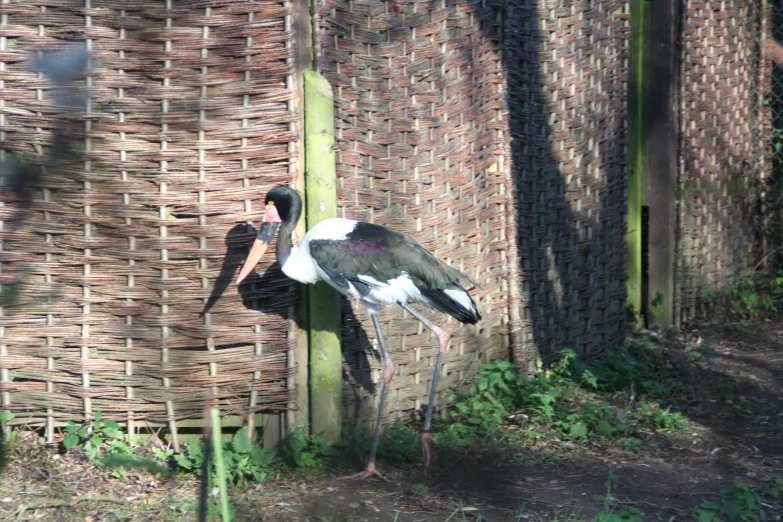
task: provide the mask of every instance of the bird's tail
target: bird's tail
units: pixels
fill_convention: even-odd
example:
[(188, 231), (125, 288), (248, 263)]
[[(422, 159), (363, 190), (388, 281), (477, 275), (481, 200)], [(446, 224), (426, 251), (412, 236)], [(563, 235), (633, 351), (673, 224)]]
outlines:
[(455, 318), (461, 322), (467, 324), (476, 324), (481, 318), (476, 306), (469, 294), (460, 286), (455, 285), (451, 285), (444, 290), (429, 288), (420, 288), (421, 295), (429, 301), (427, 304), (438, 310)]

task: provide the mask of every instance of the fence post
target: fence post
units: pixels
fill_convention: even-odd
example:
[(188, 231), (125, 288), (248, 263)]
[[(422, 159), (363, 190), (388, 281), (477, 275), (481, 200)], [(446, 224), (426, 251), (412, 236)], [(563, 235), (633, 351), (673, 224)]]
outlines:
[(643, 204), (642, 181), (642, 172), (644, 157), (643, 134), (642, 130), (644, 89), (644, 16), (647, 8), (645, 0), (631, 0), (631, 13), (630, 24), (631, 32), (629, 66), (629, 153), (628, 204), (627, 227), (627, 243), (628, 247), (627, 270), (628, 305), (634, 310), (636, 326), (641, 326), (643, 276), (642, 265), (642, 208)]
[[(339, 439), (342, 425), (342, 358), (340, 342), (340, 303), (338, 294), (323, 281), (308, 290), (309, 317), (310, 375), (309, 389), (311, 429), (313, 433), (322, 433), (326, 443), (331, 443)], [(314, 70), (304, 70), (303, 75), (305, 104), (305, 163), (306, 217), (308, 230), (322, 220), (337, 216), (336, 191), (336, 176), (334, 128), (334, 99), (331, 87), (327, 80)]]
[[(296, 147), (296, 169), (297, 176), (295, 187), (302, 197), (306, 206), (307, 198), (305, 175), (305, 147), (304, 84), (303, 72), (312, 68), (312, 39), (309, 0), (294, 0), (293, 5), (292, 22), (295, 39), (295, 53), (294, 62), (296, 69), (294, 76), (294, 85), (295, 106), (298, 120), (295, 132), (299, 137)], [(299, 298), (295, 311), (297, 319), (295, 360), (296, 372), (292, 379), (297, 392), (294, 410), (288, 410), (286, 429), (290, 431), (298, 427), (309, 427), (310, 422), (309, 387), (309, 321), (308, 285), (299, 283), (296, 288)], [(296, 224), (295, 235), (301, 239), (307, 231), (307, 215)]]
[(674, 320), (675, 260), (677, 216), (676, 206), (678, 171), (679, 120), (678, 114), (679, 62), (680, 0), (664, 0), (644, 2), (649, 6), (645, 16), (644, 35), (645, 48), (652, 50), (644, 55), (643, 66), (645, 70), (643, 131), (645, 150), (643, 161), (644, 199), (649, 211), (648, 258), (648, 297), (642, 305), (648, 310), (648, 322), (664, 327), (672, 325)]

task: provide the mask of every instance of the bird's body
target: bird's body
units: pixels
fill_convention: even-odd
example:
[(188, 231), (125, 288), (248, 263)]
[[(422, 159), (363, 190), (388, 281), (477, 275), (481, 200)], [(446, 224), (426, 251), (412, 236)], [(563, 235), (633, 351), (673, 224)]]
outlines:
[(312, 283), (323, 280), (344, 295), (360, 300), (365, 306), (373, 321), (384, 361), (384, 382), (369, 461), (366, 470), (353, 476), (363, 479), (377, 473), (374, 463), (387, 391), (394, 374), (394, 366), (386, 348), (378, 317), (379, 308), (385, 304), (398, 304), (435, 333), (439, 340), (439, 348), (422, 435), (422, 447), (426, 466), (430, 457), (430, 445), (433, 441), (430, 428), (434, 399), (443, 356), (447, 348), (450, 336), (410, 306), (408, 302), (417, 302), (450, 315), (464, 323), (473, 324), (482, 319), (473, 300), (463, 286), (478, 286), (463, 274), (439, 260), (411, 238), (395, 230), (378, 225), (340, 218), (327, 219), (314, 226), (297, 246), (293, 245), (292, 234), (301, 213), (302, 202), (295, 190), (282, 186), (271, 190), (266, 197), (267, 211), (256, 240), (238, 277), (239, 283), (251, 272), (268, 247), (280, 225), (276, 255), (283, 272), (289, 277), (302, 283)]
[(302, 283), (314, 283), (322, 279), (343, 294), (361, 301), (368, 307), (378, 308), (382, 305), (417, 302), (451, 315), (465, 323), (476, 324), (480, 316), (473, 301), (460, 284), (472, 284), (464, 275), (440, 261), (408, 236), (387, 227), (341, 218), (332, 218), (320, 222), (309, 231), (298, 245), (292, 246), (290, 254), (280, 259), (282, 271), (289, 277)]

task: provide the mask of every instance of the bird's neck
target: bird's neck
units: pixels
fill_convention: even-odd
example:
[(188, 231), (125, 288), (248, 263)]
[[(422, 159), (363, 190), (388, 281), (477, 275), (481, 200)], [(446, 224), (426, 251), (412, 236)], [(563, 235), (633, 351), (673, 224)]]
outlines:
[(290, 204), (289, 212), (281, 224), (276, 247), (276, 258), (281, 268), (290, 255), (293, 247), (293, 233), (302, 211), (302, 201), (296, 194)]
[(276, 246), (276, 259), (281, 266), (283, 265), (290, 255), (293, 247), (293, 233), (296, 225), (296, 221), (287, 221), (282, 223), (281, 229), (280, 229)]

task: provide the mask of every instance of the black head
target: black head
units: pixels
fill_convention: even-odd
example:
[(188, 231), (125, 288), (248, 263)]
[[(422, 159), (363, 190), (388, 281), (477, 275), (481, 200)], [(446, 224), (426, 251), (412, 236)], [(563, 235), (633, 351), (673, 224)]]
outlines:
[(265, 201), (266, 206), (273, 205), (276, 209), (283, 223), (290, 222), (296, 223), (300, 216), (302, 208), (302, 202), (298, 193), (293, 189), (287, 186), (277, 186), (270, 190), (267, 194)]

